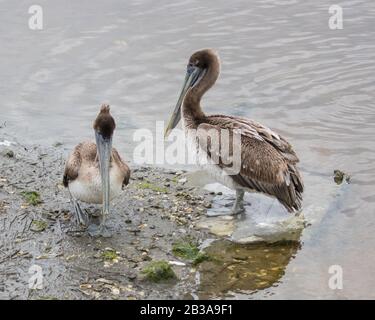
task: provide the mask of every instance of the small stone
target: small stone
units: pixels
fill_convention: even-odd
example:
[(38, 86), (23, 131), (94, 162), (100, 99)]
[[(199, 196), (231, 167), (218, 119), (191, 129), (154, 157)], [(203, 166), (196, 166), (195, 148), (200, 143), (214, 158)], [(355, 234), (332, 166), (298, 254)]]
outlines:
[(11, 150), (7, 150), (9, 151), (6, 151), (5, 155), (10, 158), (13, 158), (14, 156), (14, 152)]
[(114, 287), (113, 286), (111, 290), (113, 295), (119, 295), (120, 293), (120, 292), (119, 288)]
[(187, 182), (187, 178), (182, 178), (177, 181), (182, 184), (183, 184)]
[(151, 261), (152, 259), (148, 254), (147, 252), (143, 252), (142, 255), (142, 260), (145, 261)]
[(63, 145), (64, 144), (60, 142), (56, 142), (52, 145), (55, 147), (59, 147)]
[(128, 274), (127, 277), (129, 280), (135, 280), (136, 278), (136, 274), (130, 273), (132, 274)]
[(181, 224), (186, 224), (187, 222), (187, 220), (185, 218), (181, 217), (182, 218), (178, 218), (177, 221)]

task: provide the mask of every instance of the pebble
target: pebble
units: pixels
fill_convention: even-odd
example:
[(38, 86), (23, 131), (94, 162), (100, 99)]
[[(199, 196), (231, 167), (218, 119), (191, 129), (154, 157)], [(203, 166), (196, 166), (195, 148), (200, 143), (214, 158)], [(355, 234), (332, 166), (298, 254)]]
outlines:
[(2, 153), (1, 151), (1, 155), (5, 156), (3, 157), (13, 158), (14, 156), (14, 152), (12, 150), (8, 149), (4, 150)]

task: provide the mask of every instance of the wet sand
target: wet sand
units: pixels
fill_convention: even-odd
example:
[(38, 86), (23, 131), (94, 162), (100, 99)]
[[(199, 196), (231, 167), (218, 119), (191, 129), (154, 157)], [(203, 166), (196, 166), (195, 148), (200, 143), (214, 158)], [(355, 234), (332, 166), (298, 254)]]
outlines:
[[(0, 297), (4, 299), (153, 299), (191, 298), (191, 292), (195, 291), (194, 267), (185, 261), (185, 266), (172, 266), (177, 276), (177, 280), (155, 285), (144, 278), (140, 270), (151, 261), (156, 260), (178, 261), (171, 251), (172, 244), (184, 238), (197, 239), (200, 243), (209, 236), (206, 232), (197, 230), (194, 226), (209, 206), (210, 196), (208, 192), (192, 187), (185, 186), (184, 172), (163, 169), (142, 167), (133, 168), (130, 184), (120, 197), (114, 201), (111, 214), (108, 222), (115, 232), (112, 238), (92, 238), (85, 232), (77, 232), (72, 222), (72, 208), (66, 191), (62, 185), (62, 179), (65, 157), (59, 144), (46, 148), (38, 146), (24, 146), (20, 144), (13, 144), (9, 146), (0, 146), (0, 161), (1, 165), (0, 186)], [(34, 265), (40, 266), (43, 271), (43, 290), (29, 289), (29, 268)], [(33, 191), (40, 195), (40, 203), (34, 205), (27, 203), (23, 193)], [(105, 260), (103, 253), (112, 250), (117, 253), (115, 259)], [(100, 207), (83, 205), (84, 208), (95, 215)]]

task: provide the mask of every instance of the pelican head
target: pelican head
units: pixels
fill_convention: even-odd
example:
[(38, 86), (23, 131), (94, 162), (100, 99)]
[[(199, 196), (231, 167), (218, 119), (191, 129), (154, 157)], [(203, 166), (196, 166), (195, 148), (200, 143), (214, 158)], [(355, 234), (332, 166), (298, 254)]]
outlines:
[[(195, 101), (199, 103), (201, 96), (211, 87), (218, 77), (220, 70), (220, 64), (218, 55), (213, 49), (203, 49), (192, 54), (187, 65), (186, 74), (182, 89), (176, 105), (165, 131), (165, 137), (167, 137), (172, 130), (177, 126), (181, 118), (181, 108), (185, 98), (192, 88), (198, 87), (199, 84), (203, 90), (196, 90), (194, 98), (196, 98)], [(210, 72), (210, 77), (205, 77), (209, 70)], [(205, 82), (201, 80), (204, 78)]]
[(109, 205), (110, 185), (109, 176), (110, 162), (112, 151), (112, 140), (113, 134), (115, 127), (115, 122), (113, 118), (110, 113), (110, 109), (109, 105), (103, 104), (93, 126), (95, 133), (96, 142), (97, 148), (97, 154), (99, 161), (99, 165), (101, 177), (102, 184), (103, 200), (103, 214), (109, 214)]

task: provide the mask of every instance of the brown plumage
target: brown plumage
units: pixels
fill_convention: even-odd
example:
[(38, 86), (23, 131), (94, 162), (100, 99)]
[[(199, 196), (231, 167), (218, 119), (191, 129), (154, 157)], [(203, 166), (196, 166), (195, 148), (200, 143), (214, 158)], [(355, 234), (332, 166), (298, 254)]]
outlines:
[(114, 131), (116, 127), (115, 122), (113, 118), (110, 113), (110, 106), (104, 103), (101, 107), (99, 114), (95, 120), (93, 125), (93, 129), (104, 137), (108, 138), (112, 136)]
[[(263, 193), (275, 197), (290, 211), (299, 210), (301, 205), (303, 186), (301, 177), (296, 166), (298, 159), (290, 144), (283, 137), (278, 136), (267, 128), (256, 122), (242, 118), (215, 115), (205, 117), (204, 122), (198, 125), (198, 141), (204, 141), (204, 137), (200, 134), (203, 126), (204, 131), (213, 130), (228, 129), (231, 135), (233, 135), (233, 128), (238, 129), (240, 133), (241, 143), (241, 168), (239, 173), (231, 176), (237, 184), (244, 188)], [(219, 155), (219, 166), (223, 169), (227, 168), (225, 164), (231, 163), (228, 159), (222, 159), (223, 153), (217, 150), (215, 150)], [(212, 153), (212, 144), (209, 143), (207, 147), (208, 152)], [(230, 151), (229, 156), (233, 155), (232, 146), (230, 146)], [(229, 143), (233, 141), (231, 136)]]
[[(74, 181), (79, 175), (81, 169), (87, 167), (95, 167), (99, 171), (99, 161), (98, 161), (96, 144), (92, 142), (81, 142), (76, 146), (66, 162), (65, 169), (63, 177), (63, 185), (68, 188), (69, 182)], [(112, 148), (112, 154), (111, 158), (110, 167), (116, 166), (120, 169), (120, 173), (119, 178), (122, 182), (122, 188), (128, 185), (130, 177), (130, 170), (126, 163), (123, 161), (118, 152), (115, 148)]]
[[(277, 134), (270, 129), (248, 118), (224, 115), (215, 115), (207, 116), (202, 110), (200, 103), (202, 96), (215, 84), (220, 72), (220, 62), (216, 53), (211, 48), (195, 52), (190, 58), (187, 69), (188, 89), (184, 86), (182, 95), (184, 95), (182, 107), (177, 105), (175, 111), (180, 108), (183, 121), (183, 126), (185, 130), (193, 129), (197, 130), (196, 137), (197, 145), (206, 152), (209, 157), (216, 156), (219, 160), (216, 165), (222, 170), (227, 170), (231, 160), (224, 157), (233, 157), (233, 135), (239, 132), (241, 144), (241, 166), (239, 172), (230, 176), (232, 180), (231, 187), (237, 190), (256, 191), (277, 198), (282, 205), (290, 212), (300, 210), (302, 205), (303, 182), (300, 174), (296, 166), (299, 160), (290, 143), (283, 137)], [(219, 132), (224, 129), (229, 131), (230, 153), (226, 156), (219, 150), (222, 142), (211, 144), (209, 132)], [(170, 124), (167, 128), (166, 134), (178, 123), (172, 118)]]
[(102, 105), (99, 113), (94, 122), (93, 126), (95, 134), (96, 143), (90, 142), (80, 142), (74, 149), (67, 160), (63, 177), (63, 184), (68, 190), (74, 209), (76, 221), (80, 224), (88, 226), (89, 222), (88, 212), (82, 211), (77, 200), (88, 203), (101, 204), (103, 205), (100, 225), (91, 224), (88, 228), (89, 234), (95, 236), (100, 235), (109, 236), (110, 234), (105, 225), (105, 218), (109, 214), (110, 200), (118, 196), (129, 181), (130, 173), (129, 167), (122, 159), (116, 149), (112, 147), (112, 138), (115, 127), (115, 122), (110, 113), (110, 109), (108, 105)]

